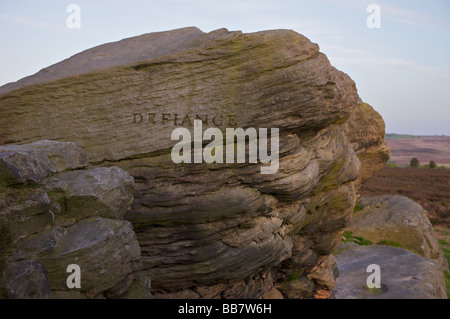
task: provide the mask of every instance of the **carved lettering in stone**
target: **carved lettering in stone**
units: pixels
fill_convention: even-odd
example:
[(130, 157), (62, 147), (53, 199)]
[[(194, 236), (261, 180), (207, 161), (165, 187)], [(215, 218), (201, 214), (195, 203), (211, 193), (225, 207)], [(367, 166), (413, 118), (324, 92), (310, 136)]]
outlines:
[(144, 113), (134, 112), (132, 118), (132, 124), (152, 124), (171, 125), (176, 126), (193, 127), (193, 120), (201, 120), (203, 124), (218, 127), (226, 126), (229, 127), (237, 127), (237, 120), (235, 114), (224, 115), (208, 114), (186, 114), (182, 115), (175, 113)]

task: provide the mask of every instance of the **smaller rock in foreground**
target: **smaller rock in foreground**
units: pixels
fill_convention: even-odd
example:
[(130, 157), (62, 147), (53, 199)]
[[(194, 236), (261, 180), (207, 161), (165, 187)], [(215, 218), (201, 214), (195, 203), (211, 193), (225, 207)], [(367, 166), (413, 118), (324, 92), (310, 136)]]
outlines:
[[(372, 245), (368, 246), (355, 246), (346, 248), (340, 252), (335, 256), (340, 275), (337, 279), (337, 283), (336, 287), (333, 291), (336, 299), (447, 299), (443, 274), (438, 262), (413, 253), (407, 250), (395, 247), (379, 245)], [(376, 264), (380, 266), (381, 284), (381, 289), (372, 288), (368, 290), (366, 283), (367, 278), (371, 275), (371, 272), (366, 272), (367, 267), (372, 264)]]

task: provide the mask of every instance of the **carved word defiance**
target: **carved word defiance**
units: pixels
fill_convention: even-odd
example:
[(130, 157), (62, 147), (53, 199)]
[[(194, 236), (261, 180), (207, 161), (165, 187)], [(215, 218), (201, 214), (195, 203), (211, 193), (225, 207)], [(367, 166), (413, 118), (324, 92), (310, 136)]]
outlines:
[(174, 126), (185, 126), (193, 127), (193, 120), (201, 120), (205, 125), (209, 125), (218, 127), (222, 126), (235, 127), (237, 126), (236, 119), (236, 115), (207, 115), (203, 114), (187, 115), (182, 115), (174, 113), (148, 113), (144, 114), (140, 113), (133, 113), (133, 123), (136, 124), (146, 123), (149, 124), (164, 124), (162, 125), (170, 124)]
[[(257, 163), (258, 157), (260, 162), (264, 164), (271, 163), (268, 165), (261, 165), (260, 174), (273, 174), (278, 171), (279, 163), (279, 128), (271, 128), (270, 145), (271, 151), (269, 156), (268, 151), (268, 145), (267, 128), (259, 128), (259, 137), (256, 129), (250, 127), (245, 130), (242, 128), (226, 128), (226, 136), (225, 140), (222, 132), (219, 128), (213, 127), (207, 128), (203, 133), (201, 120), (194, 120), (193, 141), (194, 150), (193, 155), (194, 163), (202, 163), (203, 159), (206, 163), (224, 163), (224, 147), (226, 154), (225, 159), (226, 163), (235, 163), (235, 149), (236, 151), (237, 163), (245, 163), (246, 157), (246, 139), (248, 136), (248, 155), (249, 163)], [(187, 128), (180, 128), (173, 129), (171, 136), (171, 140), (181, 140), (172, 147), (171, 155), (172, 161), (177, 164), (182, 163), (191, 163), (192, 159), (191, 146), (192, 142), (191, 133)], [(203, 140), (213, 140), (203, 148), (203, 144)]]

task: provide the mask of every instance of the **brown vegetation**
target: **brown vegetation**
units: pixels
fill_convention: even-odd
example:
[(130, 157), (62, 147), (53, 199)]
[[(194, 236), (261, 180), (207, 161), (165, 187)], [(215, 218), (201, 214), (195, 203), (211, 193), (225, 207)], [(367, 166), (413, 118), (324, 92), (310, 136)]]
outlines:
[(363, 196), (370, 196), (390, 194), (395, 194), (409, 197), (424, 207), (430, 220), (434, 226), (438, 226), (450, 227), (450, 170), (439, 169), (399, 167), (386, 167), (377, 173), (361, 188), (360, 193)]

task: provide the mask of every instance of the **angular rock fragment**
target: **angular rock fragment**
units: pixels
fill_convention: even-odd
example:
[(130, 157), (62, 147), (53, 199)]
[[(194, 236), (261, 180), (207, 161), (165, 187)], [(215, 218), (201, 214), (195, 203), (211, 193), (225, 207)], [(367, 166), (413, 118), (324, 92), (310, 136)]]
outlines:
[(48, 274), (52, 290), (64, 291), (68, 289), (66, 282), (68, 275), (66, 271), (68, 265), (77, 264), (81, 271), (81, 291), (93, 297), (102, 292), (112, 289), (118, 290), (128, 275), (139, 269), (140, 248), (130, 223), (126, 221), (121, 221), (102, 218), (88, 218), (68, 228), (56, 247), (50, 254), (42, 256), (40, 260)]
[(62, 214), (67, 217), (73, 217), (77, 219), (81, 219), (94, 216), (99, 216), (116, 219), (122, 219), (126, 211), (130, 209), (133, 198), (134, 179), (128, 173), (117, 167), (100, 167), (87, 170), (79, 170), (66, 172), (56, 175), (50, 179), (45, 186), (48, 192), (52, 193), (56, 200), (61, 199)]
[(0, 223), (3, 227), (3, 231), (9, 234), (11, 241), (15, 242), (21, 238), (42, 231), (53, 223), (54, 217), (53, 213), (49, 209), (51, 203), (47, 193), (43, 190), (39, 188), (6, 188), (0, 187), (1, 192), (0, 197)]
[(71, 169), (83, 168), (88, 165), (88, 159), (86, 153), (74, 143), (68, 142), (60, 142), (47, 140), (43, 140), (32, 143), (20, 145), (4, 145), (0, 146), (0, 184), (12, 185), (28, 183), (43, 184), (45, 180), (50, 174), (60, 172)]
[(29, 259), (39, 259), (40, 256), (47, 254), (54, 250), (63, 236), (66, 231), (62, 228), (57, 226), (33, 235), (28, 236), (19, 243), (17, 245), (14, 250), (14, 253), (10, 257), (11, 260)]
[(21, 260), (7, 265), (0, 274), (0, 297), (12, 299), (42, 299), (50, 297), (50, 288), (49, 279), (45, 270), (40, 263), (33, 260)]

